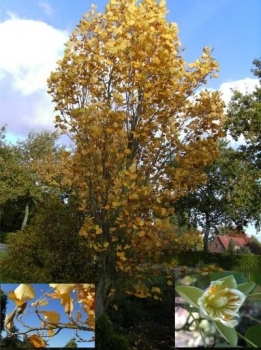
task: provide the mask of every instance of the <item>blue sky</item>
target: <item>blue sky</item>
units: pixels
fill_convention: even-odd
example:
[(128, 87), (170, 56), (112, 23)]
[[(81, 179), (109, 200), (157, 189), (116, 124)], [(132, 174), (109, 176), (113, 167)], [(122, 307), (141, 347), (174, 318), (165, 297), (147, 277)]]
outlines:
[[(64, 44), (84, 13), (88, 12), (92, 3), (97, 4), (97, 10), (103, 12), (108, 0), (22, 0), (0, 0), (0, 43), (1, 47), (0, 64), (0, 126), (7, 124), (9, 139), (15, 141), (18, 137), (23, 138), (31, 131), (54, 130), (54, 107), (47, 92), (46, 80), (55, 66), (56, 61), (63, 56)], [(220, 67), (219, 78), (209, 80), (207, 87), (222, 91), (224, 100), (227, 104), (231, 96), (230, 88), (237, 88), (241, 91), (253, 91), (254, 87), (258, 82), (251, 73), (252, 61), (261, 56), (261, 0), (256, 0), (165, 0), (169, 12), (167, 18), (169, 22), (177, 22), (179, 29), (179, 37), (182, 45), (185, 49), (184, 56), (187, 62), (193, 61), (201, 55), (203, 46), (210, 46), (214, 48), (213, 55), (219, 63)]]
[[(24, 323), (30, 326), (36, 326), (39, 324), (39, 320), (33, 311), (33, 308), (30, 308), (31, 303), (35, 302), (41, 296), (46, 292), (51, 293), (55, 291), (47, 284), (30, 284), (33, 286), (36, 295), (35, 299), (29, 300), (27, 303), (27, 307), (24, 312), (25, 315), (29, 310), (28, 317), (26, 314), (23, 319)], [(49, 347), (61, 347), (65, 346), (70, 339), (74, 336), (74, 331), (65, 329), (60, 331), (57, 335), (51, 338), (43, 338), (48, 340)], [(54, 299), (48, 298), (51, 299), (46, 306), (39, 307), (39, 311), (55, 311), (61, 315), (61, 322), (69, 322), (64, 312), (64, 307), (60, 303), (60, 299)], [(8, 292), (16, 289), (20, 284), (1, 284), (1, 288), (8, 296)], [(86, 332), (82, 331), (78, 334), (84, 339), (91, 339), (94, 334), (93, 332)], [(94, 342), (85, 342), (81, 343), (78, 343), (78, 347), (90, 348), (94, 348)], [(11, 313), (15, 307), (15, 303), (9, 299), (7, 306), (7, 314)], [(21, 331), (26, 330), (16, 319), (15, 326)], [(74, 297), (75, 293), (71, 293), (72, 298)], [(76, 303), (75, 305), (75, 311), (76, 311)], [(79, 307), (77, 310), (81, 310)], [(5, 336), (5, 333), (2, 334)], [(23, 337), (20, 338), (23, 339)]]
[[(108, 0), (65, 0), (61, 1), (53, 0), (0, 0), (0, 42), (1, 46), (0, 67), (0, 100), (1, 104), (0, 119), (0, 125), (7, 124), (9, 133), (13, 135), (13, 139), (26, 136), (29, 130), (37, 131), (54, 129), (54, 117), (52, 99), (47, 93), (46, 80), (55, 66), (56, 61), (63, 56), (64, 44), (84, 13), (88, 12), (92, 3), (97, 4), (97, 10), (103, 12)], [(165, 0), (169, 12), (167, 18), (169, 22), (177, 22), (179, 29), (179, 38), (185, 51), (184, 58), (189, 62), (193, 61), (199, 57), (204, 46), (210, 46), (214, 48), (213, 55), (219, 63), (220, 67), (219, 78), (209, 80), (207, 87), (221, 90), (225, 101), (228, 102), (231, 95), (230, 88), (237, 87), (242, 90), (248, 88), (250, 92), (257, 83), (250, 71), (253, 59), (261, 57), (261, 0), (221, 0), (217, 1), (201, 0)]]

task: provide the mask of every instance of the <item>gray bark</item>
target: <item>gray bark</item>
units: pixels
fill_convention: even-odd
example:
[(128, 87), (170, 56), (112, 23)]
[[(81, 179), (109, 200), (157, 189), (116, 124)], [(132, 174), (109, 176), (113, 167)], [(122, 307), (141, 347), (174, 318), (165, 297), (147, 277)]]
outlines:
[(21, 231), (26, 225), (28, 220), (29, 212), (29, 204), (27, 203), (25, 207), (25, 213), (23, 221), (21, 228)]
[(104, 273), (103, 272), (101, 276), (99, 279), (98, 284), (96, 289), (96, 293), (95, 312), (95, 316), (97, 320), (106, 310), (106, 304), (108, 292), (110, 284), (110, 278)]
[(205, 213), (206, 217), (206, 223), (204, 237), (203, 242), (204, 240), (204, 251), (207, 252), (208, 252), (208, 239), (210, 232), (211, 224), (210, 220), (209, 215), (208, 213)]

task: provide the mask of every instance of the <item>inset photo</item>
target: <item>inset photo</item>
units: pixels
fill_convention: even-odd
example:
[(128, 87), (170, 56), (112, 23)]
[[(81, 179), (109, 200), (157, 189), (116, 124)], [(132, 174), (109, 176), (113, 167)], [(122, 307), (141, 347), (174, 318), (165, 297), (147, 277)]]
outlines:
[(261, 344), (261, 274), (257, 273), (228, 271), (207, 273), (188, 274), (176, 279), (175, 286), (175, 312), (174, 316), (175, 330), (175, 348), (189, 347), (247, 347), (260, 348)]
[(52, 283), (48, 284), (0, 284), (1, 308), (1, 337), (0, 342), (1, 348), (57, 348), (95, 348), (95, 284), (77, 284), (73, 283), (67, 284)]

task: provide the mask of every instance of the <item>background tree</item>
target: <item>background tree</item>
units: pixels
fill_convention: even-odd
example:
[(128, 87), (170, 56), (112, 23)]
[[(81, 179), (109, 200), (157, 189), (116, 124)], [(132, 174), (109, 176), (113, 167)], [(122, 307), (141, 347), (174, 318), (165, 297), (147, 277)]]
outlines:
[(22, 344), (22, 342), (19, 338), (18, 334), (16, 333), (19, 333), (19, 329), (16, 327), (14, 326), (9, 330), (15, 334), (11, 336), (7, 336), (1, 339), (1, 348), (6, 348), (13, 349), (20, 348)]
[[(49, 92), (52, 96), (57, 113), (56, 124), (75, 141), (75, 152), (70, 164), (71, 180), (78, 188), (85, 220), (79, 233), (86, 238), (88, 246), (95, 252), (99, 267), (96, 300), (96, 313), (98, 317), (106, 310), (110, 288), (121, 274), (137, 274), (136, 282), (130, 286), (130, 291), (144, 297), (154, 294), (139, 283), (140, 267), (143, 262), (152, 263), (163, 254), (164, 247), (180, 240), (170, 228), (169, 218), (173, 212), (172, 202), (204, 180), (203, 166), (216, 156), (216, 140), (221, 134), (220, 121), (222, 117), (224, 104), (218, 92), (202, 91), (195, 97), (195, 91), (206, 82), (207, 78), (216, 76), (218, 65), (212, 57), (210, 48), (205, 47), (201, 56), (195, 62), (186, 64), (181, 54), (177, 24), (167, 22), (165, 1), (150, 0), (136, 1), (110, 0), (104, 14), (96, 13), (94, 8), (82, 18), (67, 43), (63, 59), (58, 62), (58, 68), (51, 75), (48, 82)], [(175, 157), (175, 166), (169, 165)]]
[(235, 249), (235, 245), (233, 240), (231, 239), (230, 238), (228, 248), (228, 252), (232, 254), (236, 251), (234, 251)]
[[(246, 159), (241, 159), (238, 155), (238, 151), (229, 147), (227, 142), (222, 139), (219, 143), (219, 157), (214, 161), (205, 167), (205, 171), (207, 178), (206, 182), (197, 186), (195, 190), (189, 192), (175, 203), (174, 207), (177, 214), (183, 218), (186, 214), (186, 219), (192, 227), (201, 227), (204, 234), (204, 250), (208, 251), (209, 239), (210, 235), (223, 234), (228, 235), (235, 226), (238, 235), (248, 224), (253, 223), (259, 230), (261, 207), (260, 203), (261, 189), (261, 185), (259, 181), (259, 173), (251, 162)], [(182, 218), (179, 223), (182, 224)]]
[(2, 289), (0, 287), (0, 299), (1, 311), (0, 326), (1, 326), (0, 330), (0, 334), (1, 334), (4, 328), (4, 321), (6, 313), (7, 297)]
[[(61, 195), (61, 188), (58, 186), (53, 186), (53, 184), (61, 183), (63, 170), (61, 154), (63, 147), (57, 145), (58, 133), (42, 132), (38, 134), (30, 132), (25, 141), (18, 141), (15, 145), (5, 142), (5, 128), (2, 128), (0, 159), (1, 172), (0, 177), (0, 210), (1, 214), (0, 219), (0, 230), (3, 232), (12, 232), (24, 227), (28, 222), (28, 218), (32, 216), (33, 210), (38, 204), (43, 202), (46, 196), (51, 194)], [(48, 185), (46, 184), (47, 173), (49, 178)]]
[(257, 255), (261, 255), (261, 244), (257, 239), (256, 237), (252, 235), (250, 238), (250, 240), (246, 245), (251, 251), (253, 254)]
[(96, 266), (93, 256), (93, 251), (86, 246), (86, 242), (84, 238), (79, 236), (78, 233), (83, 221), (82, 213), (78, 209), (77, 201), (70, 197), (69, 201), (66, 205), (58, 197), (49, 195), (42, 204), (35, 209), (34, 217), (28, 226), (12, 235), (9, 240), (8, 254), (1, 259), (1, 279), (7, 282), (14, 282), (21, 280), (29, 282), (47, 283), (54, 280), (65, 283), (69, 281), (81, 281), (83, 277), (90, 282), (96, 280), (97, 276)]
[(246, 246), (242, 246), (234, 252), (237, 254), (249, 255), (253, 255), (253, 254), (250, 249), (250, 248)]
[(78, 346), (77, 347), (77, 343), (75, 339), (76, 338), (71, 338), (73, 339), (70, 339), (68, 343), (63, 347), (66, 348), (77, 348)]
[(255, 165), (257, 169), (261, 170), (261, 101), (261, 88), (260, 84), (261, 80), (261, 59), (255, 59), (253, 62), (254, 67), (250, 71), (259, 79), (259, 83), (252, 93), (243, 94), (235, 89), (234, 93), (229, 104), (227, 113), (228, 117), (225, 124), (225, 128), (228, 134), (232, 136), (233, 139), (237, 141), (242, 135), (244, 137), (245, 143), (239, 146), (240, 155), (243, 159), (247, 159)]

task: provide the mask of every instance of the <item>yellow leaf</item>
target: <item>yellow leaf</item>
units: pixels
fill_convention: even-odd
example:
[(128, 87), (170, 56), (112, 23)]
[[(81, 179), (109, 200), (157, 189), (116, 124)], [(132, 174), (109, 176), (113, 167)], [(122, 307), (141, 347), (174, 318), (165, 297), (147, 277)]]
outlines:
[(72, 313), (74, 307), (73, 304), (73, 299), (69, 298), (71, 299), (65, 303), (64, 308), (65, 313), (70, 314)]
[(139, 237), (144, 237), (145, 236), (145, 232), (143, 229), (142, 231), (138, 231), (140, 232), (138, 233)]
[(116, 254), (120, 259), (124, 261), (128, 259), (126, 258), (124, 252), (117, 252)]
[(151, 291), (157, 293), (161, 293), (161, 289), (157, 287), (152, 287)]
[(32, 286), (28, 284), (21, 284), (15, 289), (14, 293), (17, 298), (18, 299), (22, 301), (30, 300), (31, 299), (35, 298), (35, 294), (34, 290)]
[(124, 153), (127, 154), (131, 154), (131, 150), (128, 148), (124, 150)]
[(98, 235), (102, 233), (103, 231), (97, 224), (95, 227), (95, 233)]
[(136, 180), (138, 176), (138, 174), (130, 174), (129, 178), (132, 180)]
[(166, 208), (161, 208), (161, 212), (162, 216), (164, 216), (168, 213), (167, 212)]
[(53, 329), (49, 329), (47, 332), (49, 337), (55, 336), (54, 335), (54, 330)]
[(121, 202), (117, 202), (116, 201), (112, 202), (112, 204), (113, 207), (117, 207), (121, 206)]
[(138, 220), (139, 226), (144, 226), (144, 220), (143, 220), (139, 218), (136, 220)]
[(136, 172), (136, 166), (137, 165), (133, 164), (128, 168), (130, 169), (128, 169), (131, 174), (132, 172), (132, 174)]
[(139, 197), (137, 193), (134, 193), (130, 195), (129, 198), (132, 199), (138, 199)]
[(104, 242), (103, 247), (103, 248), (107, 248), (109, 246), (109, 242)]
[(58, 323), (60, 320), (60, 314), (59, 314), (55, 311), (40, 311), (38, 312), (43, 314), (45, 319), (49, 322), (54, 323)]
[(37, 305), (42, 306), (44, 306), (48, 304), (48, 300), (40, 300), (37, 304)]
[(35, 334), (34, 334), (30, 336), (29, 335), (29, 340), (31, 344), (34, 348), (37, 348), (46, 347), (46, 343), (45, 342), (42, 338)]
[(82, 317), (81, 311), (80, 313), (78, 310), (76, 318), (76, 322), (78, 322)]
[(10, 291), (8, 294), (9, 299), (10, 299), (14, 302), (15, 302), (16, 305), (19, 306), (23, 304), (23, 301), (22, 301), (16, 297), (15, 293), (14, 291)]
[(8, 315), (6, 315), (4, 323), (4, 325), (7, 330), (11, 330), (11, 329), (14, 325), (14, 324), (13, 320), (16, 315), (16, 308)]
[(172, 286), (173, 284), (174, 283), (170, 280), (168, 280), (167, 283), (168, 286)]
[(59, 293), (60, 294), (64, 294), (69, 293), (75, 289), (76, 285), (77, 284), (49, 284), (51, 287), (55, 289), (55, 291)]
[(118, 305), (115, 304), (111, 307), (114, 309), (117, 311), (118, 311)]
[(60, 298), (59, 294), (57, 293), (47, 293), (45, 294), (51, 297), (51, 298), (56, 299)]
[(123, 98), (121, 94), (117, 92), (113, 92), (113, 96), (117, 103), (118, 102), (122, 102)]
[(87, 319), (86, 323), (90, 328), (94, 329), (95, 327), (95, 316), (91, 314), (88, 315), (88, 321)]

